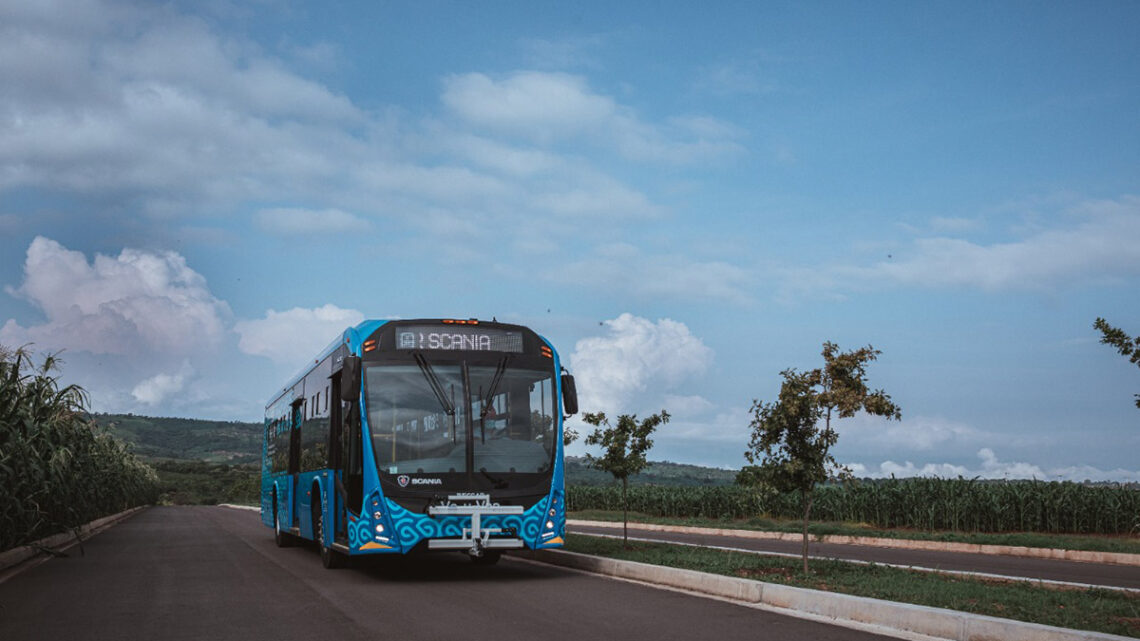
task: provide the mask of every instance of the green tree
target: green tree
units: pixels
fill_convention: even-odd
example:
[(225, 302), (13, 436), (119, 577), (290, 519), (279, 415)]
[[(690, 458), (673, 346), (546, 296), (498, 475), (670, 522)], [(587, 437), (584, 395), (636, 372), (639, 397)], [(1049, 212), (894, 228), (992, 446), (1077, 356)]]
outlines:
[(563, 435), (564, 447), (569, 445), (579, 437), (579, 435), (576, 430), (564, 425), (563, 429), (564, 433)]
[[(1105, 319), (1098, 317), (1094, 323), (1094, 328), (1101, 332), (1102, 336), (1100, 342), (1115, 347), (1120, 354), (1129, 358), (1130, 362), (1140, 366), (1140, 336), (1133, 338), (1120, 329), (1109, 325)], [(1136, 394), (1136, 406), (1140, 409), (1140, 394)]]
[(848, 480), (851, 471), (837, 463), (830, 451), (839, 438), (831, 420), (850, 417), (860, 411), (897, 420), (901, 418), (901, 410), (883, 390), (870, 390), (866, 383), (866, 368), (881, 352), (870, 346), (847, 352), (840, 352), (837, 345), (825, 341), (822, 352), (824, 367), (802, 372), (787, 368), (781, 374), (784, 378), (778, 399), (771, 403), (753, 400), (752, 436), (745, 456), (749, 463), (738, 476), (738, 483), (784, 492), (798, 492), (801, 497), (803, 524), (802, 556), (804, 573), (808, 573), (808, 527), (816, 485), (836, 477)]
[(667, 423), (671, 416), (664, 409), (658, 414), (651, 415), (638, 423), (636, 415), (619, 415), (617, 425), (611, 427), (605, 413), (585, 413), (582, 419), (596, 428), (585, 440), (585, 445), (599, 445), (605, 450), (601, 458), (586, 454), (587, 464), (594, 468), (607, 472), (622, 483), (623, 521), (623, 544), (628, 545), (628, 477), (637, 474), (647, 466), (646, 452), (654, 445), (651, 436), (658, 426)]

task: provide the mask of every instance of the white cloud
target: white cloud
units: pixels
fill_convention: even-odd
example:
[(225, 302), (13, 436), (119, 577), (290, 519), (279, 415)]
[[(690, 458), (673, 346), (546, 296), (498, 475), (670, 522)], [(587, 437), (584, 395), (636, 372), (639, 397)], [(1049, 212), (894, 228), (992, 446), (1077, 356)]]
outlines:
[(742, 152), (742, 148), (736, 141), (742, 134), (741, 130), (725, 122), (706, 116), (681, 116), (670, 119), (663, 127), (639, 119), (631, 108), (620, 105), (612, 98), (594, 92), (583, 77), (563, 73), (519, 71), (497, 80), (480, 73), (450, 76), (444, 81), (443, 103), (454, 113), (467, 122), (480, 127), (546, 144), (585, 137), (599, 144), (612, 147), (625, 157), (644, 161), (685, 162)]
[(974, 466), (946, 463), (930, 463), (916, 464), (910, 461), (898, 463), (889, 459), (877, 465), (854, 463), (849, 465), (855, 477), (882, 478), (893, 476), (900, 478), (914, 477), (969, 478), (1021, 480), (1025, 479), (1082, 481), (1086, 480), (1099, 481), (1140, 482), (1140, 470), (1129, 470), (1123, 469), (1103, 470), (1090, 466), (1043, 467), (1033, 463), (1000, 460), (991, 448), (981, 448), (976, 455), (980, 463)]
[(276, 198), (305, 189), (314, 176), (334, 176), (358, 146), (342, 129), (366, 123), (366, 116), (341, 95), (286, 70), (281, 63), (247, 44), (218, 37), (203, 20), (179, 15), (169, 7), (94, 1), (45, 12), (19, 11), (0, 19), (0, 123), (0, 187), (31, 186), (96, 193), (130, 194), (147, 204), (232, 195)]
[[(7, 9), (0, 25), (0, 191), (26, 189), (46, 195), (79, 196), (94, 212), (110, 206), (164, 221), (205, 212), (255, 210), (254, 222), (275, 233), (311, 233), (318, 230), (344, 231), (369, 220), (368, 231), (406, 232), (453, 256), (491, 241), (532, 255), (566, 246), (559, 238), (612, 238), (614, 230), (629, 221), (657, 216), (663, 209), (623, 177), (621, 160), (687, 161), (734, 149), (741, 130), (709, 116), (684, 114), (651, 122), (575, 75), (526, 70), (498, 77), (475, 73), (446, 77), (440, 89), (442, 115), (409, 113), (382, 105), (365, 110), (337, 91), (288, 67), (289, 55), (310, 56), (322, 65), (337, 65), (336, 52), (320, 43), (306, 52), (284, 41), (285, 58), (268, 53), (262, 45), (168, 5), (142, 5), (112, 0), (88, 0), (68, 9)], [(583, 141), (603, 150), (600, 162), (557, 148), (558, 143), (576, 146)]]
[(254, 217), (261, 228), (269, 232), (286, 235), (304, 235), (327, 234), (364, 231), (370, 226), (367, 221), (347, 212), (337, 209), (327, 209), (317, 210), (294, 208), (273, 208), (260, 210)]
[(466, 121), (496, 130), (517, 134), (545, 142), (572, 137), (583, 132), (602, 127), (619, 109), (612, 99), (592, 92), (583, 78), (568, 74), (524, 71), (515, 73), (498, 82), (480, 72), (451, 76), (445, 79), (442, 100), (447, 107)]
[(677, 398), (667, 394), (664, 404), (665, 409), (676, 413), (667, 433), (662, 432), (662, 438), (678, 444), (695, 443), (715, 444), (721, 447), (729, 446), (728, 450), (733, 454), (742, 454), (746, 448), (751, 434), (750, 424), (752, 419), (751, 413), (745, 407), (731, 407), (723, 410), (699, 396), (693, 397), (698, 402), (690, 406), (674, 404)]
[(452, 205), (498, 199), (511, 196), (512, 186), (497, 177), (458, 165), (445, 165), (429, 167), (400, 162), (376, 161), (353, 169), (352, 173), (360, 185), (377, 192), (415, 198), (419, 202), (434, 202)]
[(665, 394), (663, 402), (664, 408), (675, 418), (682, 417), (698, 416), (711, 410), (715, 407), (710, 401), (699, 395), (683, 395)]
[(47, 322), (25, 328), (10, 319), (0, 331), (0, 342), (11, 344), (35, 343), (41, 349), (70, 349), (102, 354), (188, 355), (217, 346), (224, 334), (224, 320), (229, 314), (228, 305), (212, 296), (203, 277), (188, 267), (184, 257), (174, 252), (150, 252), (127, 248), (114, 257), (97, 254), (90, 264), (82, 253), (67, 249), (54, 240), (37, 236), (27, 250), (23, 284), (18, 288), (7, 288), (7, 293), (26, 299), (44, 312)]
[(189, 361), (184, 361), (181, 369), (173, 374), (161, 373), (140, 382), (134, 387), (131, 393), (135, 400), (148, 406), (154, 407), (166, 401), (170, 396), (183, 390), (186, 384), (196, 373)]
[(635, 247), (622, 242), (599, 247), (592, 256), (571, 262), (548, 274), (549, 279), (574, 285), (585, 285), (595, 290), (606, 290), (625, 295), (633, 295), (648, 298), (666, 297), (689, 301), (694, 300), (713, 300), (744, 304), (753, 300), (748, 288), (752, 278), (747, 270), (723, 261), (696, 261), (677, 253), (662, 255), (647, 255)]
[(736, 141), (743, 136), (742, 130), (715, 118), (694, 116), (673, 118), (664, 126), (650, 125), (627, 114), (614, 119), (609, 136), (616, 144), (618, 150), (626, 157), (641, 161), (688, 163), (714, 158), (732, 156), (743, 152), (745, 148)]
[(531, 198), (532, 205), (537, 209), (551, 213), (565, 220), (575, 220), (582, 216), (597, 220), (609, 215), (634, 218), (653, 214), (658, 209), (651, 204), (643, 194), (627, 187), (614, 180), (599, 176), (584, 178), (574, 185), (537, 194)]
[(652, 321), (627, 313), (606, 322), (607, 335), (580, 339), (569, 359), (576, 379), (582, 411), (604, 411), (608, 413), (635, 413), (662, 401), (664, 393), (674, 389), (685, 380), (704, 372), (712, 362), (713, 352), (682, 323), (667, 319)]
[[(975, 288), (987, 291), (1049, 291), (1075, 283), (1117, 281), (1140, 273), (1140, 245), (1134, 241), (1140, 237), (1140, 196), (1124, 196), (1116, 200), (1088, 201), (1069, 206), (1053, 216), (1062, 223), (1046, 227), (1040, 222), (1023, 230), (1021, 239), (1005, 242), (983, 243), (947, 236), (916, 239), (912, 246), (896, 253), (892, 258), (869, 267), (840, 266), (786, 270), (784, 296), (790, 298), (802, 296), (828, 296), (831, 292), (899, 286), (930, 288)], [(968, 223), (960, 219), (935, 219), (932, 224), (945, 230), (955, 227), (963, 231)]]
[(263, 319), (237, 321), (233, 328), (240, 336), (239, 349), (247, 354), (267, 357), (279, 364), (299, 364), (314, 356), (340, 334), (345, 328), (355, 325), (364, 320), (363, 314), (357, 310), (340, 308), (330, 303), (314, 309), (296, 308), (281, 312), (269, 310)]
[(860, 413), (853, 417), (835, 422), (836, 429), (844, 446), (856, 448), (869, 448), (924, 452), (949, 447), (979, 444), (992, 441), (997, 435), (983, 431), (966, 424), (941, 418), (921, 416), (893, 421)]
[(453, 151), (462, 157), (482, 167), (513, 176), (524, 177), (567, 168), (561, 158), (549, 152), (533, 147), (521, 147), (513, 146), (489, 138), (453, 132), (445, 137), (445, 144)]

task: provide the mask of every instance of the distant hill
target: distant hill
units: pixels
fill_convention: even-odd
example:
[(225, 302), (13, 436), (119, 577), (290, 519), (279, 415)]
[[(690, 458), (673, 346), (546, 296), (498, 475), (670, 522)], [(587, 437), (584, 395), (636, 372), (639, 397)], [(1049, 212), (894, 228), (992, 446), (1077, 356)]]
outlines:
[[(215, 421), (181, 418), (150, 417), (131, 414), (95, 414), (94, 419), (99, 425), (107, 427), (118, 438), (128, 443), (136, 454), (145, 458), (190, 461), (203, 461), (216, 464), (246, 464), (259, 462), (263, 427), (260, 423)], [(731, 485), (737, 471), (668, 462), (652, 462), (642, 473), (630, 478), (631, 484), (640, 485), (648, 484), (686, 486)], [(565, 466), (567, 485), (608, 485), (615, 482), (610, 474), (587, 467), (584, 457), (566, 457)]]
[(108, 427), (113, 435), (129, 444), (137, 455), (150, 459), (167, 459), (194, 460), (232, 464), (255, 463), (260, 461), (262, 433), (263, 427), (261, 423), (215, 421), (181, 418), (150, 417), (131, 414), (95, 414), (93, 418), (97, 424)]
[[(668, 462), (650, 462), (646, 469), (629, 479), (631, 485), (709, 486), (734, 484), (737, 471)], [(588, 467), (584, 458), (570, 456), (565, 459), (566, 484), (571, 485), (608, 485), (617, 483), (609, 473)]]

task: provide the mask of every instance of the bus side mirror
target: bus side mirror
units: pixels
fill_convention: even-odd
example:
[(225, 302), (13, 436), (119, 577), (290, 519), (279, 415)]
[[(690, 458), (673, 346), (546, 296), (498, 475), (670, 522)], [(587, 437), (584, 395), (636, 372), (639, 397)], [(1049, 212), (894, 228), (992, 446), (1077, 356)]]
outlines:
[(344, 356), (342, 370), (340, 392), (341, 400), (345, 402), (355, 402), (359, 400), (361, 387), (361, 358), (357, 356)]
[(569, 374), (563, 374), (561, 378), (563, 407), (566, 415), (573, 415), (577, 413), (579, 409), (574, 378)]

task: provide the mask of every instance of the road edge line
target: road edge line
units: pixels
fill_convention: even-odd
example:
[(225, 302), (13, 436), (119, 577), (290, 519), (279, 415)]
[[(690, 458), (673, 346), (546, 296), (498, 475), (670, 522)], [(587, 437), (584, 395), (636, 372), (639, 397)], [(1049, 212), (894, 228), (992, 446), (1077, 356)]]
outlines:
[(588, 572), (698, 593), (745, 603), (766, 606), (775, 611), (796, 616), (802, 614), (846, 627), (876, 626), (883, 629), (953, 641), (976, 641), (980, 639), (999, 639), (1003, 641), (1127, 641), (1129, 637), (1097, 632), (1077, 630), (943, 609), (828, 592), (688, 570), (582, 554), (561, 550), (538, 550), (512, 553), (518, 557)]
[[(1140, 554), (1075, 550), (951, 542), (849, 536), (845, 535), (825, 535), (811, 537), (813, 541), (828, 543), (893, 548), (1012, 556), (1133, 566), (1140, 566)], [(629, 529), (758, 539), (802, 541), (802, 534), (753, 530), (742, 530), (630, 522)], [(610, 528), (620, 527), (621, 522), (568, 519), (567, 525)]]
[(243, 505), (226, 503), (217, 504), (217, 507), (222, 507), (232, 509), (251, 511), (255, 511), (260, 512), (260, 507)]

